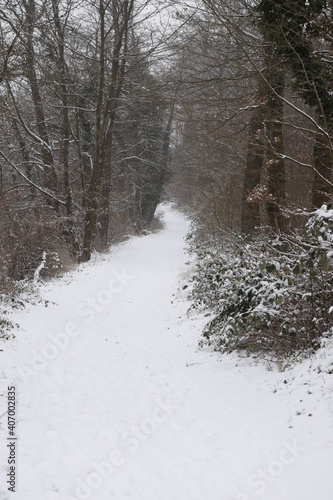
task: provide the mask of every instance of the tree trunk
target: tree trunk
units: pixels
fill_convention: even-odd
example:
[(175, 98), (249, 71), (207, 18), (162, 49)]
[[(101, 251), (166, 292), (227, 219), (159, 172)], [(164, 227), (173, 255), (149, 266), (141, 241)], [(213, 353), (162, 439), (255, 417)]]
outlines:
[(70, 129), (69, 111), (68, 92), (66, 74), (65, 49), (65, 34), (59, 17), (58, 2), (57, 0), (52, 0), (53, 16), (55, 25), (58, 48), (58, 63), (60, 90), (59, 95), (60, 93), (62, 104), (62, 150), (63, 178), (66, 202), (67, 226), (66, 230), (67, 240), (71, 253), (77, 258), (80, 252), (79, 244), (77, 239), (75, 236), (74, 221), (72, 193), (70, 184), (69, 169), (69, 147), (71, 134)]
[(124, 0), (121, 11), (122, 15), (121, 24), (120, 21), (120, 12), (117, 11), (117, 1), (113, 0), (113, 13), (115, 37), (114, 44), (114, 49), (112, 55), (112, 61), (110, 83), (107, 104), (104, 115), (104, 121), (105, 139), (103, 143), (103, 155), (101, 167), (102, 182), (101, 201), (101, 207), (99, 219), (99, 235), (102, 248), (106, 249), (108, 245), (108, 239), (110, 220), (110, 198), (112, 167), (112, 149), (114, 125), (120, 97), (123, 86), (127, 61), (128, 37), (128, 32), (134, 4), (134, 0)]
[(242, 206), (241, 229), (243, 234), (253, 234), (255, 230), (260, 224), (260, 208), (259, 203), (249, 203), (248, 198), (249, 194), (260, 184), (261, 178), (264, 155), (264, 123), (266, 91), (266, 85), (260, 79), (258, 91), (256, 98), (257, 106), (252, 112), (249, 127), (248, 147), (247, 158), (244, 174), (242, 200)]
[(268, 194), (269, 198), (266, 203), (266, 208), (269, 222), (271, 227), (278, 232), (285, 232), (287, 228), (287, 220), (282, 211), (282, 208), (285, 203), (285, 191), (286, 185), (285, 168), (283, 156), (283, 101), (274, 93), (276, 92), (282, 96), (284, 88), (284, 76), (282, 70), (278, 68), (279, 61), (273, 59), (268, 70), (268, 79), (272, 88), (269, 88), (269, 93), (267, 106), (268, 118), (266, 128), (266, 136), (268, 143), (268, 147), (266, 163), (268, 171)]
[(102, 132), (102, 119), (105, 77), (105, 44), (106, 40), (105, 33), (105, 8), (103, 0), (100, 0), (99, 5), (100, 31), (100, 43), (99, 66), (99, 80), (97, 101), (96, 110), (95, 151), (91, 177), (86, 197), (86, 207), (83, 246), (80, 261), (85, 262), (90, 260), (96, 232), (98, 201), (101, 181), (101, 154)]
[(330, 198), (331, 187), (326, 180), (330, 181), (332, 178), (332, 166), (333, 154), (327, 137), (318, 133), (316, 139), (314, 150), (315, 162), (315, 171), (312, 192), (312, 205), (313, 209), (319, 208), (324, 204), (328, 202)]
[[(49, 140), (43, 104), (36, 72), (35, 67), (35, 55), (33, 39), (35, 24), (36, 7), (34, 0), (29, 0), (25, 5), (26, 12), (28, 21), (26, 35), (26, 75), (29, 82), (36, 119), (36, 125), (41, 142), (41, 155), (43, 163), (44, 173), (44, 180), (45, 188), (51, 190), (55, 195), (57, 192), (57, 177), (52, 153)], [(49, 197), (47, 197), (47, 202), (52, 204), (56, 211), (59, 211), (59, 204), (55, 199), (51, 203)]]

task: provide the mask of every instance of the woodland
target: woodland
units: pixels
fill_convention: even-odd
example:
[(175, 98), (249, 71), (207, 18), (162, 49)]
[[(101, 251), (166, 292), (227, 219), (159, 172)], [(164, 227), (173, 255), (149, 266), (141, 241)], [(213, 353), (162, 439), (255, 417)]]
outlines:
[(140, 0), (0, 0), (0, 255), (1, 323), (4, 337), (10, 322), (6, 318), (8, 307), (22, 303), (22, 292), (38, 278), (47, 279), (91, 258), (94, 251), (102, 252), (131, 234), (142, 235), (156, 225), (155, 210), (162, 200), (170, 200), (192, 220), (186, 246), (198, 263), (187, 288), (194, 309), (208, 311), (212, 316), (204, 329), (202, 343), (221, 351), (272, 352), (279, 356), (318, 348), (333, 331), (333, 214), (332, 203), (333, 125), (333, 3), (329, 0), (226, 0), (178, 1)]

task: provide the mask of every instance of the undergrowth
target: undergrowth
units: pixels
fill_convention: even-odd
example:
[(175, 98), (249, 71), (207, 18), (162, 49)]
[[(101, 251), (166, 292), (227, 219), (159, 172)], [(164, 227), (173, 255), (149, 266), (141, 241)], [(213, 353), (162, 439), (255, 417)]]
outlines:
[(329, 206), (324, 205), (321, 209), (316, 211), (305, 226), (303, 235), (282, 235), (271, 238), (262, 235), (250, 240), (235, 236), (227, 241), (215, 237), (205, 244), (200, 237), (200, 228), (194, 225), (187, 238), (189, 250), (197, 256), (197, 266), (192, 281), (190, 296), (193, 302), (192, 308), (211, 312), (213, 317), (204, 328), (201, 346), (213, 346), (217, 351), (228, 352), (236, 350), (244, 350), (250, 353), (272, 353), (279, 357), (284, 357), (292, 354), (315, 350), (321, 345), (322, 339), (331, 335), (333, 330), (333, 211)]
[(2, 281), (1, 285), (0, 302), (0, 340), (8, 340), (9, 338), (14, 336), (14, 330), (20, 326), (11, 319), (11, 313), (15, 310), (25, 308), (27, 304), (32, 304), (43, 303), (46, 307), (49, 302), (42, 299), (39, 294), (38, 285), (34, 284), (31, 280), (26, 279), (26, 280), (15, 281), (8, 279)]

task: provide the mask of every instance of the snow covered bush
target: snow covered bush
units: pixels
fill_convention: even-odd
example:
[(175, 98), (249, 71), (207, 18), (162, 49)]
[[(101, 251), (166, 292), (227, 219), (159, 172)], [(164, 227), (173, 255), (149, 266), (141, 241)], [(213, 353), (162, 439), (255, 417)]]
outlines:
[(8, 340), (11, 335), (11, 330), (18, 326), (17, 324), (10, 320), (8, 315), (12, 308), (13, 304), (9, 302), (8, 297), (1, 294), (0, 299), (0, 340)]
[(237, 349), (244, 349), (250, 352), (261, 351), (269, 351), (279, 355), (283, 355), (300, 350), (317, 348), (323, 335), (327, 334), (333, 326), (333, 210), (324, 205), (320, 210), (316, 211), (307, 224), (303, 236), (282, 236), (271, 239), (263, 236), (246, 243), (242, 238), (235, 238), (228, 243), (215, 241), (213, 246), (203, 248), (202, 244), (198, 244), (196, 237), (189, 238), (191, 249), (197, 254), (197, 270), (193, 278), (191, 294), (194, 308), (211, 311), (215, 317), (204, 328), (202, 345), (210, 345), (220, 351), (231, 351)]
[(0, 340), (7, 340), (13, 336), (13, 331), (20, 326), (11, 319), (11, 312), (16, 309), (22, 309), (28, 304), (34, 304), (41, 303), (47, 307), (49, 303), (49, 301), (41, 299), (38, 288), (32, 281), (27, 279), (18, 281), (11, 280), (9, 278), (1, 280), (0, 305)]

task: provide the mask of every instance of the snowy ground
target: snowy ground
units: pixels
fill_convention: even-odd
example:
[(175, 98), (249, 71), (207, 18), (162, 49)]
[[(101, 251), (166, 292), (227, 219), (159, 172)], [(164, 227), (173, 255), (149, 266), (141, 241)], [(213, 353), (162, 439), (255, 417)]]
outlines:
[(1, 417), (0, 468), (0, 499), (19, 500), (226, 500), (331, 500), (333, 496), (333, 374), (326, 373), (333, 366), (332, 345), (321, 351), (316, 357), (285, 373), (234, 356), (224, 356), (196, 349), (204, 319), (186, 315), (189, 305), (177, 290), (181, 274), (189, 271), (182, 245), (188, 224), (179, 213), (164, 206), (166, 228), (159, 233), (132, 239), (103, 256), (67, 275), (42, 287), (42, 297), (53, 302), (49, 307), (33, 306), (14, 314), (21, 327), (14, 339), (0, 346), (0, 416), (7, 411), (7, 386), (15, 386), (18, 394), (17, 493), (8, 492), (6, 481), (8, 449), (7, 414)]

